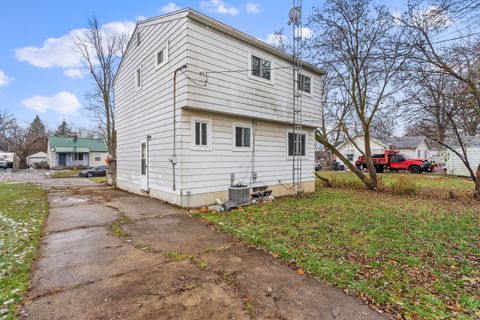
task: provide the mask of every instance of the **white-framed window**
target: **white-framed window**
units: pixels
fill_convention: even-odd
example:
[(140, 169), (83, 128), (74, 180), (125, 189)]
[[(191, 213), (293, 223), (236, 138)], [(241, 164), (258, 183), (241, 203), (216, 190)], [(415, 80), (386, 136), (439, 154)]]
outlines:
[(306, 152), (307, 140), (306, 133), (302, 132), (293, 134), (295, 133), (288, 131), (287, 134), (287, 154), (290, 158), (291, 157), (295, 154), (303, 157), (306, 156)]
[(137, 46), (140, 45), (141, 41), (141, 33), (139, 30), (137, 33)]
[(211, 150), (212, 128), (212, 123), (211, 119), (198, 118), (194, 118), (192, 121), (192, 145), (193, 149), (204, 150)]
[(137, 90), (141, 89), (142, 85), (142, 70), (141, 66), (137, 68), (135, 72), (135, 86), (136, 90)]
[(346, 154), (347, 159), (350, 161), (354, 161), (354, 154), (352, 153), (348, 154)]
[(72, 161), (82, 161), (84, 160), (83, 153), (72, 153)]
[(233, 144), (234, 150), (247, 150), (251, 149), (253, 136), (252, 138), (252, 129), (250, 125), (244, 124), (234, 124), (233, 127)]
[(252, 79), (259, 80), (266, 83), (273, 84), (274, 74), (273, 70), (274, 68), (274, 63), (273, 59), (256, 53), (249, 53), (249, 68), (248, 77)]
[(155, 62), (156, 68), (159, 68), (164, 65), (168, 62), (168, 42), (165, 42), (156, 53), (155, 58)]
[(99, 162), (97, 161), (101, 161), (101, 157), (100, 153), (95, 153), (94, 161)]
[(297, 76), (297, 86), (298, 90), (306, 93), (311, 94), (312, 88), (312, 82), (311, 77), (304, 74), (298, 73)]

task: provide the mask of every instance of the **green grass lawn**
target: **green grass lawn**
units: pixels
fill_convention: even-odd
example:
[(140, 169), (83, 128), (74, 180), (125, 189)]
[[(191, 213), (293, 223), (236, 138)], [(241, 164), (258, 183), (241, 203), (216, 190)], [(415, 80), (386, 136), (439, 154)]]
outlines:
[(36, 185), (24, 183), (0, 183), (0, 301), (0, 319), (15, 319), (15, 308), (17, 304), (23, 297), (28, 288), (32, 264), (38, 255), (39, 246), (44, 222), (48, 213), (48, 203), (46, 194)]
[(107, 182), (106, 177), (104, 176), (102, 177), (97, 177), (87, 178), (90, 180), (97, 183), (101, 183), (106, 184)]
[[(470, 180), (466, 178), (436, 174), (430, 174), (426, 173), (419, 175), (407, 173), (384, 173), (379, 175), (380, 183), (386, 188), (393, 188), (400, 183), (405, 183), (414, 184), (419, 190), (419, 194), (438, 196), (443, 198), (448, 197), (457, 197), (472, 196), (474, 189), (474, 183)], [(359, 189), (364, 189), (365, 187), (355, 174), (349, 172), (319, 171), (318, 174), (331, 180), (335, 187), (343, 187)]]
[[(221, 229), (271, 252), (277, 257), (304, 269), (308, 273), (331, 284), (342, 288), (372, 306), (393, 315), (408, 319), (478, 319), (480, 315), (480, 205), (470, 201), (437, 200), (419, 196), (408, 196), (361, 190), (353, 188), (318, 188), (317, 192), (299, 199), (290, 197), (279, 199), (270, 204), (256, 205), (228, 213), (211, 213), (198, 216), (215, 224)], [(465, 181), (448, 177), (434, 178), (426, 175), (418, 176), (409, 175), (421, 185), (436, 188), (443, 182), (449, 187), (456, 184), (461, 190)], [(397, 175), (391, 176), (384, 175), (384, 180), (396, 179)]]
[(51, 178), (63, 178), (78, 177), (80, 170), (76, 169), (68, 169), (64, 170), (54, 170), (52, 173)]

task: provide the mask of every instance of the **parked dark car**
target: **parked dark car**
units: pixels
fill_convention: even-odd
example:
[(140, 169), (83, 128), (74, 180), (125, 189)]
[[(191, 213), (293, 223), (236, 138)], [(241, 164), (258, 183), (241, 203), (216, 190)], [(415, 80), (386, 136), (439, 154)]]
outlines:
[(108, 167), (109, 166), (104, 165), (93, 168), (84, 170), (83, 170), (79, 172), (79, 176), (84, 177), (105, 176), (106, 176), (106, 171)]

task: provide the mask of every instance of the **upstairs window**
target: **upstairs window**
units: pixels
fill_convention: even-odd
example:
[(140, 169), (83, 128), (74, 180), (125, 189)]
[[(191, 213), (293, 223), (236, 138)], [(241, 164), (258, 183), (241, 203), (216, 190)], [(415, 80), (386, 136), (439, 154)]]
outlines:
[(156, 59), (156, 67), (158, 68), (162, 66), (168, 62), (168, 42), (164, 44), (163, 44), (161, 48), (157, 51), (155, 59)]
[(142, 84), (142, 72), (141, 67), (136, 70), (135, 79), (135, 83), (136, 89), (140, 89)]
[(288, 156), (293, 156), (295, 151), (295, 155), (305, 156), (306, 154), (306, 135), (302, 133), (303, 134), (295, 134), (289, 131), (288, 136)]
[(302, 74), (298, 74), (298, 78), (297, 87), (299, 91), (302, 91), (307, 93), (311, 93), (311, 78), (308, 76)]
[(235, 126), (235, 147), (240, 148), (249, 148), (251, 145), (251, 127)]
[(264, 59), (254, 55), (251, 55), (251, 75), (267, 80), (271, 81), (271, 65), (272, 65), (271, 61)]
[(137, 33), (137, 46), (140, 45), (141, 41), (141, 34), (139, 30)]

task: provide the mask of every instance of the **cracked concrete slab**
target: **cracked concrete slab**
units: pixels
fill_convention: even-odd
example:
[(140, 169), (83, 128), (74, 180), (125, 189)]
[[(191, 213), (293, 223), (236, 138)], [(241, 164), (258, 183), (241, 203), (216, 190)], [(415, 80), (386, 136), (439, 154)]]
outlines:
[(42, 297), (27, 305), (25, 310), (29, 318), (50, 320), (57, 319), (220, 319), (248, 319), (244, 310), (242, 301), (223, 284), (217, 282), (218, 277), (212, 274), (206, 277), (204, 273), (188, 261), (182, 261), (167, 264), (160, 268), (152, 268), (135, 273), (106, 279), (86, 286), (82, 286), (63, 292)]
[(149, 219), (136, 221), (125, 226), (125, 230), (135, 239), (143, 243), (150, 245), (154, 250), (161, 251), (174, 251), (189, 254), (198, 254), (208, 249), (218, 249), (227, 246), (232, 240), (229, 236), (215, 232), (205, 225), (184, 214), (179, 215), (170, 215), (159, 218)]
[[(89, 204), (85, 205), (81, 205), (65, 207), (55, 207), (50, 210), (48, 220), (45, 229), (46, 232), (55, 232), (77, 228), (83, 228), (91, 226), (97, 226), (106, 224), (117, 219), (117, 215), (116, 211), (99, 204)], [(75, 200), (70, 200), (73, 204)], [(70, 197), (74, 199), (78, 199), (74, 197)], [(82, 203), (80, 201), (76, 203)]]
[(103, 203), (107, 206), (115, 208), (120, 211), (126, 215), (130, 218), (135, 219), (163, 216), (170, 215), (182, 215), (186, 214), (186, 211), (177, 207), (173, 206), (169, 204), (153, 198), (137, 196), (127, 198), (117, 199), (115, 197), (111, 197), (114, 201)]
[(36, 265), (32, 283), (32, 297), (44, 294), (50, 290), (56, 290), (60, 288), (66, 288), (85, 283), (94, 282), (112, 276), (137, 270), (167, 261), (162, 255), (149, 254), (137, 249), (113, 236), (103, 227), (91, 227), (56, 233), (48, 235), (44, 242), (41, 256)]

